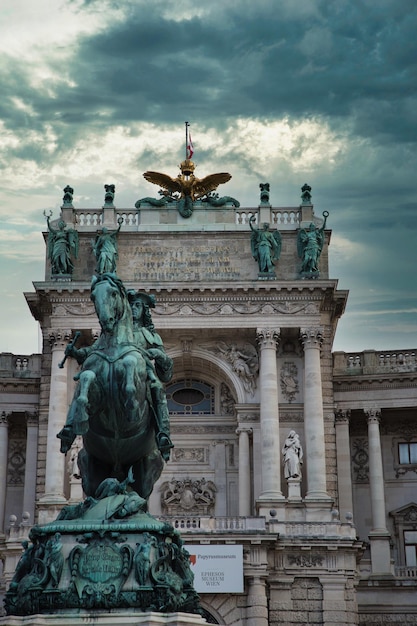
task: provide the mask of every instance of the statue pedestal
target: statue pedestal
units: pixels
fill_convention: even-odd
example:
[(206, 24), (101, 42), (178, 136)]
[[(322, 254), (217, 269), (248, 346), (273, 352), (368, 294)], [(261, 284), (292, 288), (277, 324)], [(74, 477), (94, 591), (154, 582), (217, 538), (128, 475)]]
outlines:
[(63, 615), (43, 615), (39, 614), (30, 616), (9, 616), (0, 618), (0, 626), (85, 626), (86, 623), (96, 623), (102, 626), (203, 626), (207, 623), (200, 615), (193, 615), (186, 613), (173, 613), (139, 612), (129, 611), (125, 612), (113, 611), (100, 612), (102, 611), (84, 612), (70, 613)]
[(302, 502), (301, 493), (301, 480), (298, 478), (287, 478), (288, 490), (288, 501)]
[[(135, 492), (105, 497), (92, 503), (88, 499), (79, 505), (65, 507), (58, 518), (53, 522), (43, 526), (34, 526), (30, 532), (30, 539), (16, 569), (5, 598), (5, 608), (8, 615), (0, 624), (9, 626), (20, 624), (30, 626), (82, 624), (99, 614), (110, 616), (108, 621), (100, 616), (100, 623), (115, 626), (124, 624), (161, 623), (165, 624), (200, 623), (199, 599), (193, 587), (193, 574), (190, 567), (188, 552), (183, 548), (179, 533), (169, 524), (157, 520), (147, 513), (139, 511), (130, 515), (126, 512), (139, 497)], [(142, 619), (145, 612), (153, 616), (151, 620)], [(183, 614), (187, 616), (188, 621), (184, 621)], [(74, 615), (80, 618), (74, 621)], [(182, 617), (173, 618), (174, 614)]]

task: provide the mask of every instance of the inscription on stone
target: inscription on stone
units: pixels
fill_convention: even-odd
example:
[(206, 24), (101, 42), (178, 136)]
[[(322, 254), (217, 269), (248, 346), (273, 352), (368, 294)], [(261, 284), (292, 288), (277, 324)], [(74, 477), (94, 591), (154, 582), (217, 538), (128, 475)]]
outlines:
[(136, 247), (132, 254), (132, 261), (134, 268), (134, 280), (157, 280), (161, 281), (180, 280), (208, 280), (213, 279), (234, 280), (242, 278), (240, 257), (241, 251), (237, 244), (211, 246), (199, 244), (178, 248), (156, 246), (154, 241)]
[(107, 582), (121, 575), (123, 564), (122, 556), (117, 550), (110, 546), (100, 545), (95, 545), (87, 548), (81, 556), (80, 561), (79, 572), (81, 577), (95, 583), (102, 582)]

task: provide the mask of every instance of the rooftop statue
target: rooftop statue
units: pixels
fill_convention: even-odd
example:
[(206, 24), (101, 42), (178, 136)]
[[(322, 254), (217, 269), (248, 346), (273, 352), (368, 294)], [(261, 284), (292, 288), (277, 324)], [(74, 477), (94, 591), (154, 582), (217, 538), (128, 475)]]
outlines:
[(319, 228), (312, 222), (307, 229), (300, 229), (297, 239), (297, 248), (298, 254), (301, 259), (301, 274), (313, 275), (319, 272), (318, 262), (324, 245), (324, 232), (326, 225), (327, 218), (329, 214), (326, 210), (323, 213), (324, 220), (323, 225)]
[(106, 207), (112, 207), (114, 206), (113, 201), (114, 203), (115, 191), (115, 185), (113, 184), (106, 184), (104, 185), (105, 193), (105, 197), (104, 202)]
[(118, 255), (117, 237), (123, 222), (123, 218), (119, 218), (118, 221), (119, 227), (113, 231), (108, 230), (106, 227), (103, 227), (101, 233), (97, 233), (95, 240), (92, 242), (93, 250), (97, 260), (96, 269), (97, 274), (112, 273), (116, 272), (116, 266)]
[(209, 175), (201, 179), (194, 177), (195, 163), (190, 159), (185, 159), (180, 165), (181, 174), (176, 177), (175, 179), (166, 174), (152, 171), (147, 171), (143, 175), (146, 180), (154, 184), (160, 185), (162, 188), (161, 194), (169, 198), (178, 202), (178, 210), (182, 217), (190, 217), (193, 211), (193, 203), (215, 190), (219, 185), (227, 182), (231, 179), (231, 175), (227, 173), (217, 173)]
[(258, 261), (259, 267), (259, 272), (265, 274), (274, 274), (274, 263), (279, 259), (281, 251), (281, 234), (276, 230), (273, 232), (269, 231), (269, 223), (264, 223), (262, 229), (254, 228), (253, 224), (257, 217), (252, 216), (249, 221), (250, 227), (252, 232), (251, 239), (251, 249), (253, 257)]
[(57, 229), (53, 228), (50, 223), (52, 212), (48, 215), (44, 212), (44, 216), (46, 217), (48, 230), (48, 244), (47, 251), (51, 264), (52, 274), (57, 275), (67, 275), (72, 274), (74, 267), (71, 257), (77, 258), (78, 254), (78, 234), (76, 230), (67, 227), (66, 223), (60, 218)]
[(64, 191), (63, 202), (63, 206), (70, 207), (72, 207), (74, 190), (70, 185), (68, 185), (62, 190)]

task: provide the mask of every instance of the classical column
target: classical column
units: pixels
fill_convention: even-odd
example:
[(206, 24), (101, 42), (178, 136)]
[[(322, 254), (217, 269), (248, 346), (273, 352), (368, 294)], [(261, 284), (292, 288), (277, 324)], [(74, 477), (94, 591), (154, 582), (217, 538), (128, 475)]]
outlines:
[(61, 454), (59, 441), (57, 437), (58, 432), (62, 429), (65, 423), (68, 407), (67, 386), (68, 388), (67, 367), (60, 368), (59, 365), (63, 359), (66, 346), (70, 338), (70, 333), (56, 331), (50, 335), (50, 340), (52, 351), (48, 423), (47, 438), (46, 461), (45, 493), (40, 502), (47, 504), (61, 504), (66, 502), (64, 495), (65, 455)]
[(239, 516), (251, 516), (251, 503), (250, 496), (251, 492), (250, 485), (250, 437), (253, 429), (240, 425), (236, 432), (239, 437), (239, 458), (238, 469), (239, 473), (238, 478), (239, 506)]
[(350, 442), (349, 435), (349, 428), (350, 410), (336, 410), (335, 415), (336, 451), (337, 459), (338, 479), (339, 505), (340, 517), (343, 521), (348, 513), (353, 514), (353, 500), (352, 491), (351, 468)]
[(268, 626), (269, 623), (268, 618), (268, 612), (265, 580), (258, 576), (248, 577), (249, 586), (247, 599), (246, 620), (246, 626)]
[(384, 484), (382, 456), (379, 425), (381, 412), (379, 409), (364, 410), (367, 416), (368, 428), (369, 468), (369, 475), (372, 516), (372, 531), (378, 531), (387, 532), (386, 523)]
[(0, 534), (4, 532), (4, 521), (7, 485), (7, 474), (8, 452), (8, 416), (4, 411), (0, 416)]
[(30, 515), (30, 523), (34, 524), (35, 505), (36, 493), (37, 462), (38, 442), (38, 415), (27, 413), (26, 418), (27, 431), (26, 434), (26, 453), (25, 474), (24, 483), (23, 506), (23, 512), (28, 512)]
[(321, 328), (301, 328), (300, 333), (301, 340), (304, 350), (304, 422), (306, 453), (307, 477), (307, 489), (306, 500), (329, 499), (326, 489), (326, 473), (323, 406), (320, 355), (323, 338), (323, 332)]
[(259, 500), (284, 499), (281, 489), (281, 462), (279, 428), (277, 358), (276, 353), (279, 337), (279, 329), (257, 329), (257, 338), (260, 348), (260, 412), (262, 468), (262, 488)]
[(228, 443), (226, 440), (213, 441), (215, 461), (215, 471), (214, 475), (215, 479), (214, 481), (217, 489), (216, 500), (216, 505), (215, 512), (216, 516), (227, 516), (227, 494), (226, 471), (226, 451)]
[(386, 526), (386, 514), (383, 469), (381, 443), (379, 426), (380, 422), (381, 410), (373, 408), (371, 409), (365, 409), (368, 425), (369, 472), (370, 493), (372, 518), (372, 528), (369, 534), (371, 549), (371, 565), (373, 574), (390, 573), (391, 569), (390, 548), (389, 542), (390, 536)]

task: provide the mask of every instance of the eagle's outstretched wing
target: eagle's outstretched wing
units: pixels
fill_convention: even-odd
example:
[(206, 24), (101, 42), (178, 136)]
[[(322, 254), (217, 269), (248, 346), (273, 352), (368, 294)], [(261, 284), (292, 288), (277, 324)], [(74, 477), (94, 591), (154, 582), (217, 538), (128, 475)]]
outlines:
[(171, 193), (176, 191), (181, 193), (182, 187), (179, 181), (170, 177), (169, 175), (162, 173), (151, 171), (146, 171), (143, 175), (146, 180), (154, 184), (158, 185), (167, 190)]
[(216, 189), (219, 185), (227, 182), (231, 179), (231, 175), (228, 173), (216, 173), (207, 176), (203, 178), (196, 181), (193, 187), (194, 197), (197, 199)]

